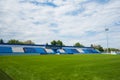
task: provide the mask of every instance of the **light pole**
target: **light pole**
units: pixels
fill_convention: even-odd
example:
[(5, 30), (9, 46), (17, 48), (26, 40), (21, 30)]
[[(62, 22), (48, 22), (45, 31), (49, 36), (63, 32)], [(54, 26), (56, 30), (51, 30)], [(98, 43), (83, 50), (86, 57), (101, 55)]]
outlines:
[(108, 46), (109, 48), (108, 39), (108, 34), (109, 28), (105, 28), (106, 34), (107, 46), (107, 53), (109, 53), (109, 51)]

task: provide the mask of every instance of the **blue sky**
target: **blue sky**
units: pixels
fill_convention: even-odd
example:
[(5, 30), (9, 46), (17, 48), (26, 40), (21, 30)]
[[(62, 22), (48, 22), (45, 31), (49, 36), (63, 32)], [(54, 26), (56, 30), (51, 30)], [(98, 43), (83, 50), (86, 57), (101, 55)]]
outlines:
[(12, 39), (18, 39), (23, 41), (27, 40), (31, 40), (39, 44), (46, 44), (44, 43), (49, 42), (52, 40), (61, 40), (67, 45), (72, 45), (76, 42), (80, 42), (86, 46), (90, 46), (90, 44), (99, 44), (103, 46), (104, 47), (106, 47), (106, 37), (105, 28), (109, 28), (109, 47), (120, 48), (120, 21), (120, 0), (0, 0), (0, 38), (2, 38), (7, 41), (7, 40)]

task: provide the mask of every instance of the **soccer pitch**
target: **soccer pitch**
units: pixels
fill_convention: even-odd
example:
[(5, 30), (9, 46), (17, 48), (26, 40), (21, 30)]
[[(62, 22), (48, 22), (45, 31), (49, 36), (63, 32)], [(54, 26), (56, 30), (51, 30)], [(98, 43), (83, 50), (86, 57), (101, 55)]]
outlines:
[(29, 56), (31, 55), (11, 56), (0, 56), (0, 80), (120, 80), (120, 55), (114, 55), (96, 54), (82, 54), (80, 55), (40, 55), (34, 56), (36, 55)]

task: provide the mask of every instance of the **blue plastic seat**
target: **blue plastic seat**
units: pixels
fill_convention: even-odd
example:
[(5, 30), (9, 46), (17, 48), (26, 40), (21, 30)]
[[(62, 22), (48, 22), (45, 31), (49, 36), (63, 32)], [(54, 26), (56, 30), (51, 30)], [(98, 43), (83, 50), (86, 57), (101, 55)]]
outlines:
[(0, 53), (12, 53), (12, 48), (10, 47), (1, 47), (0, 45)]

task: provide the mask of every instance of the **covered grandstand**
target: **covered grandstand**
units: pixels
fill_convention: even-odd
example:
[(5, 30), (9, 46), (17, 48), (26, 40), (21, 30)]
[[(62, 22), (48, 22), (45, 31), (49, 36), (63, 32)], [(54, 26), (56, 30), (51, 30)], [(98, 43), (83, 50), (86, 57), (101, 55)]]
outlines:
[(94, 49), (95, 48), (89, 47), (81, 47), (67, 46), (60, 46), (46, 45), (25, 45), (21, 44), (23, 45), (19, 44), (0, 44), (0, 55), (9, 54), (59, 54), (57, 53), (62, 54), (84, 54), (97, 53), (101, 53), (99, 51)]

